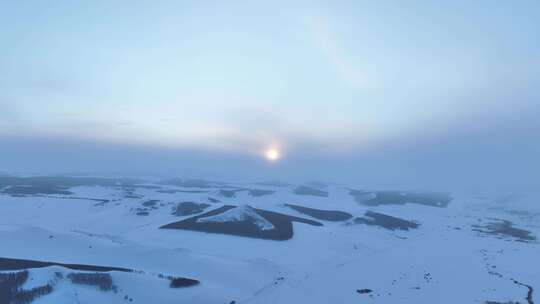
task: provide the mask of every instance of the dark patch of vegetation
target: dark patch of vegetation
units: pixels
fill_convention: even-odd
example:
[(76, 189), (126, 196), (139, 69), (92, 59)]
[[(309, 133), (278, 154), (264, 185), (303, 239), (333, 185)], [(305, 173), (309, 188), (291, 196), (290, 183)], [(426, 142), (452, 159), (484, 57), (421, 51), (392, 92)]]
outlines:
[(10, 303), (20, 287), (25, 283), (28, 278), (28, 271), (19, 271), (21, 272), (5, 273), (0, 273), (0, 303)]
[(529, 231), (513, 227), (513, 223), (509, 221), (505, 220), (495, 219), (491, 219), (494, 221), (488, 223), (484, 225), (472, 225), (474, 231), (479, 232), (483, 234), (494, 235), (501, 238), (508, 237), (514, 238), (518, 241), (524, 242), (528, 242), (535, 241), (536, 237)]
[(0, 273), (0, 303), (26, 304), (41, 296), (46, 295), (52, 292), (53, 288), (51, 284), (36, 287), (29, 290), (24, 290), (20, 287), (27, 281), (29, 274), (27, 270), (22, 271), (7, 273)]
[(404, 230), (415, 229), (420, 225), (416, 223), (399, 218), (379, 213), (371, 211), (367, 211), (362, 218), (357, 217), (353, 221), (358, 224), (364, 224), (368, 225), (379, 226), (391, 230), (397, 230), (395, 229)]
[(253, 197), (259, 197), (267, 195), (270, 195), (275, 193), (275, 191), (271, 190), (252, 189), (251, 189), (248, 192), (249, 195)]
[(226, 190), (221, 189), (219, 192), (219, 195), (223, 197), (229, 198), (233, 198), (236, 197), (236, 193), (240, 191), (245, 191), (245, 189)]
[(73, 284), (77, 284), (93, 286), (97, 286), (100, 290), (105, 291), (112, 291), (116, 292), (117, 289), (113, 282), (111, 275), (107, 273), (71, 273), (67, 275), (68, 280), (69, 278)]
[(0, 177), (0, 188), (10, 186), (25, 186), (63, 189), (67, 189), (78, 186), (99, 186), (110, 187), (135, 185), (142, 182), (141, 180), (133, 179), (122, 179), (104, 178), (82, 177), (51, 176), (24, 177), (2, 176), (4, 177)]
[(196, 214), (202, 212), (211, 205), (203, 203), (185, 202), (180, 202), (173, 210), (172, 215), (179, 216), (184, 216)]
[(136, 207), (138, 208), (133, 208), (130, 210), (136, 214), (136, 215), (141, 216), (148, 216), (150, 214), (150, 210), (155, 208)]
[(7, 194), (20, 196), (25, 195), (47, 194), (70, 195), (74, 193), (68, 191), (63, 188), (54, 187), (50, 186), (34, 185), (28, 186), (12, 186), (5, 188), (2, 192)]
[(83, 271), (106, 272), (113, 271), (128, 272), (132, 272), (133, 270), (125, 268), (117, 267), (97, 266), (93, 265), (75, 264), (68, 264), (52, 262), (48, 262), (32, 260), (21, 259), (5, 258), (0, 258), (0, 271), (6, 271), (23, 270), (35, 268), (41, 268), (53, 266), (59, 266), (70, 269), (75, 270)]
[[(89, 273), (70, 273), (65, 277), (75, 284), (88, 285), (97, 287), (102, 291), (112, 291), (116, 293), (118, 290), (114, 284), (111, 274), (102, 272), (114, 271), (133, 272), (133, 270), (124, 268), (95, 266), (75, 264), (67, 264), (44, 262), (29, 260), (0, 258), (0, 271), (18, 270), (28, 268), (21, 271), (4, 273), (0, 272), (0, 304), (28, 304), (38, 297), (51, 293), (55, 284), (60, 280), (65, 279), (62, 272), (55, 272), (53, 278), (45, 285), (26, 290), (21, 289), (22, 285), (29, 279), (29, 273), (27, 269), (54, 266), (59, 266), (75, 270), (88, 271), (94, 271)], [(159, 278), (170, 280), (170, 288), (176, 288), (194, 286), (201, 283), (197, 280), (183, 277), (165, 276), (162, 274), (158, 274)], [(143, 274), (143, 271), (134, 271)]]
[(143, 195), (133, 194), (128, 194), (124, 195), (124, 198), (139, 199), (143, 198), (144, 197)]
[(170, 281), (170, 288), (176, 288), (189, 287), (197, 285), (200, 283), (198, 280), (191, 279), (182, 277), (169, 277)]
[(159, 193), (173, 194), (179, 192), (178, 190), (170, 189), (164, 189), (160, 190), (155, 191)]
[(198, 219), (212, 216), (220, 214), (237, 207), (228, 205), (187, 219), (162, 226), (160, 229), (178, 229), (225, 234), (274, 240), (287, 240), (293, 237), (293, 230), (292, 221), (300, 222), (316, 226), (323, 226), (320, 222), (298, 217), (291, 216), (274, 212), (253, 208), (254, 211), (272, 224), (275, 229), (264, 230), (260, 229), (255, 223), (249, 220), (224, 222), (209, 222), (211, 221), (198, 222)]
[(29, 290), (20, 290), (15, 293), (13, 297), (12, 302), (14, 304), (25, 304), (30, 303), (37, 298), (49, 294), (53, 292), (53, 286), (50, 284), (46, 284), (46, 285), (35, 287)]
[(328, 192), (316, 189), (311, 187), (305, 186), (299, 186), (293, 190), (294, 193), (298, 195), (306, 195), (324, 197), (328, 197)]
[(158, 205), (160, 201), (158, 200), (149, 200), (144, 202), (143, 201), (142, 206), (149, 208), (155, 209), (159, 208), (156, 206)]
[(426, 192), (413, 192), (391, 191), (370, 191), (350, 190), (349, 194), (354, 197), (357, 202), (368, 206), (391, 205), (402, 205), (408, 203), (424, 205), (435, 207), (446, 207), (451, 202), (452, 198), (448, 193)]
[(225, 197), (230, 198), (234, 198), (238, 192), (243, 192), (247, 191), (250, 196), (254, 197), (258, 197), (266, 195), (270, 195), (276, 192), (271, 190), (253, 189), (241, 188), (239, 189), (232, 189), (228, 190), (222, 189), (219, 191), (219, 195)]
[(356, 289), (357, 293), (362, 294), (368, 294), (372, 292), (374, 292), (370, 289), (357, 289), (357, 291)]
[(320, 220), (333, 221), (345, 221), (350, 219), (354, 216), (346, 212), (334, 210), (324, 210), (305, 207), (297, 205), (289, 204), (284, 205), (288, 207), (301, 213), (306, 214), (310, 216)]

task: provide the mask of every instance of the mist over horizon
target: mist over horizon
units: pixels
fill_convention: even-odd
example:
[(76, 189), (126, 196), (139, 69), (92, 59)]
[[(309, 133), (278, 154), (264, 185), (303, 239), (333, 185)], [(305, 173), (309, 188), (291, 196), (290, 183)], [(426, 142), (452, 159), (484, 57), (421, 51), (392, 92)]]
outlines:
[(237, 153), (149, 146), (138, 144), (99, 143), (91, 140), (36, 138), (29, 140), (4, 136), (2, 167), (5, 172), (38, 175), (63, 174), (71, 175), (84, 174), (88, 175), (176, 177), (245, 182), (276, 180), (299, 183), (316, 180), (331, 183), (348, 183), (371, 186), (421, 189), (460, 190), (486, 190), (495, 188), (502, 191), (536, 190), (540, 170), (536, 157), (539, 151), (540, 143), (529, 138), (531, 128), (537, 128), (533, 125), (514, 125), (500, 130), (463, 130), (459, 133), (390, 142), (373, 147), (327, 152), (323, 146), (312, 143), (306, 143), (288, 154), (277, 163), (269, 163), (259, 155), (242, 155)]

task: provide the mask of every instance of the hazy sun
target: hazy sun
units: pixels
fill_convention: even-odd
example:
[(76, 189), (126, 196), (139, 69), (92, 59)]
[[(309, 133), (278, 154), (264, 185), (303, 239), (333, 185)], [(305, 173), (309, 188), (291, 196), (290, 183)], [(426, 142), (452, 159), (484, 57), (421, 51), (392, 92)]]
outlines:
[(269, 149), (265, 152), (265, 154), (266, 158), (271, 161), (275, 161), (279, 159), (280, 157), (280, 153), (277, 149), (273, 148)]

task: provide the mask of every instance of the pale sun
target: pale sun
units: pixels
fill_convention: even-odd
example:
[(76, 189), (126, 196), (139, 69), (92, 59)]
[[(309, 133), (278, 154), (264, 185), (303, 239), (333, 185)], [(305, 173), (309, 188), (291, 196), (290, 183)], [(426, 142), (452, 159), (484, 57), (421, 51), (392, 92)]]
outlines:
[(279, 159), (281, 155), (280, 154), (279, 150), (278, 150), (274, 148), (270, 148), (272, 149), (268, 149), (265, 153), (265, 156), (268, 160), (273, 161), (275, 161)]

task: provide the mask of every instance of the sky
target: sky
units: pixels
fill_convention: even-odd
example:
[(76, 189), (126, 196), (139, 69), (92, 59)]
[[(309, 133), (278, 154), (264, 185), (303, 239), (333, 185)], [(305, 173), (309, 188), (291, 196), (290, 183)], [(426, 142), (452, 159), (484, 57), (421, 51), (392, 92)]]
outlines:
[[(307, 179), (411, 187), (523, 185), (535, 188), (540, 177), (540, 2), (536, 1), (188, 1), (0, 1), (0, 171), (26, 173), (76, 173), (161, 175), (215, 179)], [(278, 148), (282, 158), (271, 162), (264, 158), (265, 150)]]

